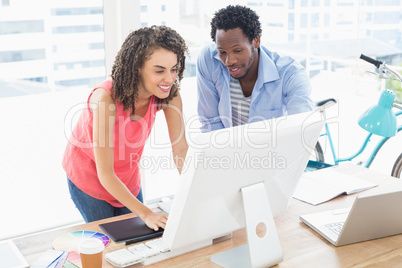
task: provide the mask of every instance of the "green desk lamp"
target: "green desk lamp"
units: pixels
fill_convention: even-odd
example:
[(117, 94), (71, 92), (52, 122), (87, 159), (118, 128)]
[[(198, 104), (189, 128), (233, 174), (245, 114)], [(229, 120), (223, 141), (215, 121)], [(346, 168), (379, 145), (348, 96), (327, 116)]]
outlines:
[(392, 106), (395, 99), (395, 92), (388, 90), (384, 90), (381, 94), (378, 104), (373, 106), (360, 116), (358, 123), (361, 127), (369, 132), (380, 136), (387, 137), (391, 137), (396, 135), (396, 127), (397, 125), (396, 120), (396, 116), (392, 110)]

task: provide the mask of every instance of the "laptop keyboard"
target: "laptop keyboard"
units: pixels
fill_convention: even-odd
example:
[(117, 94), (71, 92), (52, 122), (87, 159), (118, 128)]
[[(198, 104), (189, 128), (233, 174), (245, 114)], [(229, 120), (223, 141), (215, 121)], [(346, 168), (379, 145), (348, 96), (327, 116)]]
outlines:
[(137, 244), (131, 247), (125, 248), (110, 252), (105, 254), (105, 259), (113, 265), (113, 266), (121, 268), (129, 266), (143, 261), (148, 258), (170, 251), (168, 247), (163, 243), (162, 237), (157, 239), (151, 240), (144, 243)]
[(331, 230), (338, 235), (340, 235), (341, 232), (344, 225), (344, 222), (338, 222), (334, 223), (326, 224), (325, 226)]

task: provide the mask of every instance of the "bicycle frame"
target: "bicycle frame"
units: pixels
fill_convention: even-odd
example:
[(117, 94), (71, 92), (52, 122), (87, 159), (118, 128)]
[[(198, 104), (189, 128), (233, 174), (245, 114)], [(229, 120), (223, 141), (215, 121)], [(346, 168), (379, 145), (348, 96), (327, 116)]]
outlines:
[[(373, 134), (370, 132), (367, 136), (359, 150), (354, 154), (349, 157), (345, 158), (337, 158), (336, 152), (328, 124), (326, 122), (325, 127), (326, 132), (320, 136), (327, 136), (329, 143), (333, 159), (336, 166), (341, 162), (350, 161), (360, 155), (366, 148)], [(392, 73), (402, 83), (402, 75), (401, 75), (383, 62), (373, 59), (362, 54), (360, 58), (374, 65), (378, 68), (379, 73), (378, 74), (379, 78), (384, 79), (388, 79), (390, 78), (387, 72)], [(369, 168), (376, 156), (379, 151), (385, 143), (391, 137), (382, 137), (371, 153), (365, 165), (366, 168)], [(317, 161), (310, 160), (308, 166), (309, 168), (318, 169), (327, 167), (331, 166), (330, 164)], [(397, 117), (402, 115), (402, 106), (393, 102), (392, 106), (400, 110), (395, 112), (395, 116)], [(402, 125), (398, 125), (396, 131), (396, 135), (402, 130)]]
[[(346, 158), (338, 158), (336, 154), (336, 152), (329, 127), (327, 123), (326, 122), (325, 127), (326, 132), (320, 135), (323, 136), (327, 136), (331, 151), (335, 166), (336, 165), (337, 165), (341, 162), (351, 161), (352, 160), (361, 154), (366, 148), (373, 134), (369, 133), (363, 143), (359, 150), (354, 154)], [(383, 137), (377, 144), (371, 153), (365, 165), (366, 168), (369, 168), (376, 156), (379, 151), (385, 143), (391, 137)], [(395, 113), (396, 117), (402, 115), (402, 111), (398, 111)], [(402, 129), (402, 125), (399, 125), (397, 129), (397, 133), (399, 133)], [(317, 161), (314, 165), (319, 165)], [(313, 165), (313, 162), (309, 164)]]

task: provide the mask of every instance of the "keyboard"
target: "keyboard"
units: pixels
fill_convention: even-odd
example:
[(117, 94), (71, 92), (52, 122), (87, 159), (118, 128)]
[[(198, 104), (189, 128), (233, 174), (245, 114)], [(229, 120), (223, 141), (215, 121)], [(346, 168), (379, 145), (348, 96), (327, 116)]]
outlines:
[(171, 200), (162, 201), (164, 202), (159, 202), (157, 203), (158, 207), (164, 211), (169, 214), (170, 212), (173, 201), (173, 199), (169, 199)]
[(151, 240), (144, 243), (136, 244), (136, 245), (121, 249), (111, 252), (105, 254), (105, 259), (115, 267), (122, 268), (136, 264), (144, 261), (159, 254), (168, 252), (170, 251), (169, 247), (164, 244), (162, 237), (157, 239)]
[(338, 235), (340, 235), (341, 232), (344, 225), (344, 222), (338, 222), (334, 223), (326, 224), (325, 226), (331, 230)]

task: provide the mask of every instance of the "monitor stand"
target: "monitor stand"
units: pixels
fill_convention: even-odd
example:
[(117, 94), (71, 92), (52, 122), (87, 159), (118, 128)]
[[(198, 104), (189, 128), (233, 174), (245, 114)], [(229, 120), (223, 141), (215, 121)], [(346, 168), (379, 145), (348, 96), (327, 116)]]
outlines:
[[(283, 258), (282, 250), (277, 233), (264, 183), (259, 183), (242, 188), (243, 202), (245, 213), (246, 229), (247, 233), (248, 245), (246, 244), (212, 256), (211, 261), (221, 266), (233, 268), (258, 267), (269, 267), (278, 264)], [(257, 226), (265, 228), (265, 234), (257, 233)]]

